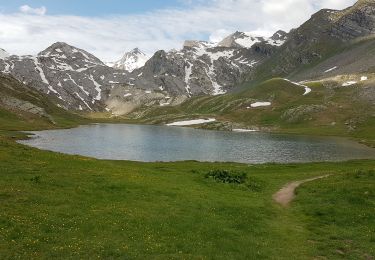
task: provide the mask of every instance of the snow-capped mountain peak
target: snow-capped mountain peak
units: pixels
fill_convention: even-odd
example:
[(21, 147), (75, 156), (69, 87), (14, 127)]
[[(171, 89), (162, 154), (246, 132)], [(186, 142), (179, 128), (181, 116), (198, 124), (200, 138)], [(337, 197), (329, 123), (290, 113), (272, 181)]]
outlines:
[(10, 56), (10, 54), (4, 50), (5, 49), (0, 48), (0, 59), (4, 59)]
[(187, 40), (186, 40), (183, 45), (184, 48), (209, 48), (216, 47), (216, 44), (214, 43), (209, 42), (205, 41)]
[(268, 43), (272, 45), (279, 46), (283, 45), (286, 41), (288, 39), (288, 35), (285, 31), (279, 30), (273, 36), (268, 39)]
[[(185, 41), (182, 49), (178, 50), (172, 50), (168, 52), (162, 51), (158, 51), (142, 68), (135, 71), (131, 74), (134, 86), (139, 88), (146, 86), (150, 89), (166, 91), (173, 96), (184, 95), (188, 97), (204, 94), (217, 95), (224, 94), (241, 81), (241, 77), (251, 71), (266, 58), (268, 54), (273, 52), (276, 46), (280, 46), (282, 34), (280, 33), (279, 38), (272, 39), (241, 32), (236, 32), (219, 43), (215, 43), (204, 41), (195, 41), (191, 40)], [(255, 43), (259, 43), (262, 48), (251, 48)]]
[(105, 92), (110, 90), (114, 84), (124, 84), (128, 82), (128, 73), (124, 71), (120, 72), (108, 67), (91, 53), (64, 43), (59, 42), (52, 45), (43, 51), (36, 56), (19, 56), (13, 55), (5, 59), (0, 59), (0, 72), (11, 75), (18, 80), (25, 84), (29, 84), (38, 90), (54, 98), (55, 102), (62, 107), (74, 110), (97, 111), (103, 109), (104, 104)]
[(254, 44), (263, 42), (269, 45), (278, 46), (282, 46), (285, 41), (287, 37), (287, 33), (280, 31), (276, 32), (273, 36), (268, 38), (269, 37), (258, 36), (252, 33), (246, 32), (238, 32), (238, 31), (233, 34), (230, 35), (217, 44), (217, 46), (222, 47), (229, 47), (236, 48), (240, 47), (245, 48), (251, 48)]
[(148, 56), (138, 48), (136, 48), (131, 51), (124, 54), (124, 55), (119, 61), (112, 63), (107, 63), (107, 65), (116, 69), (121, 69), (130, 72), (134, 71), (136, 69), (143, 67), (150, 57)]

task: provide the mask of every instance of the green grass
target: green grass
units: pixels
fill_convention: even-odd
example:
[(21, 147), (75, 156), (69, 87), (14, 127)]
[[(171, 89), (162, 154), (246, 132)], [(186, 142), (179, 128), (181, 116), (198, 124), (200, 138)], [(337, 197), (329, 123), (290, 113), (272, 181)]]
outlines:
[[(318, 206), (313, 202), (320, 199), (335, 203), (334, 193), (341, 188), (340, 181), (347, 185), (345, 173), (350, 173), (358, 169), (375, 169), (374, 161), (363, 161), (343, 163), (276, 165), (213, 164), (192, 162), (170, 163), (142, 163), (115, 161), (105, 161), (41, 151), (19, 145), (3, 137), (0, 144), (0, 165), (1, 169), (0, 190), (0, 255), (1, 259), (26, 258), (51, 258), (55, 257), (72, 258), (160, 258), (270, 259), (276, 256), (280, 259), (289, 259), (292, 254), (297, 260), (316, 255), (316, 251), (308, 240), (324, 238), (330, 240), (330, 235), (315, 234), (316, 230), (305, 220), (312, 209)], [(298, 206), (290, 212), (272, 203), (271, 195), (287, 182), (328, 173), (338, 174), (333, 184), (331, 179), (326, 181), (320, 193), (313, 198), (303, 194), (297, 201)], [(219, 183), (204, 176), (212, 169), (227, 169), (246, 173), (257, 189), (246, 186)], [(352, 206), (349, 202), (344, 206), (348, 214), (367, 214), (371, 208), (368, 204), (357, 204), (355, 199)], [(374, 254), (373, 248), (367, 246), (366, 236), (357, 237), (353, 231), (352, 240), (356, 240), (356, 245), (369, 255)], [(364, 183), (373, 181), (373, 175), (366, 176), (359, 181), (351, 180), (352, 189), (363, 187)], [(372, 223), (370, 218), (362, 220), (361, 225)], [(300, 190), (309, 193), (310, 184)], [(337, 223), (341, 229), (349, 223)], [(326, 254), (331, 253), (331, 248), (326, 248)], [(339, 211), (335, 218), (341, 218)], [(341, 190), (343, 196), (346, 190)]]
[(301, 214), (305, 223), (304, 225), (310, 237), (310, 242), (314, 249), (313, 254), (322, 256), (328, 259), (340, 258), (349, 259), (370, 259), (374, 257), (375, 253), (375, 221), (374, 217), (375, 203), (375, 171), (360, 171), (352, 172), (337, 176), (333, 176), (322, 182), (312, 183), (299, 190), (293, 214)]
[[(94, 259), (276, 259), (370, 259), (375, 255), (374, 242), (375, 227), (373, 218), (375, 181), (374, 177), (375, 161), (370, 160), (334, 163), (244, 165), (246, 164), (185, 162), (171, 163), (146, 163), (100, 160), (43, 151), (17, 144), (16, 139), (26, 137), (22, 133), (10, 130), (40, 129), (72, 126), (89, 121), (63, 111), (48, 103), (43, 105), (55, 119), (56, 125), (45, 119), (0, 109), (0, 259)], [(181, 105), (200, 116), (216, 113), (223, 118), (236, 118), (230, 115), (235, 107), (241, 110), (242, 105), (238, 100), (252, 101), (254, 93), (248, 91), (248, 95), (236, 94), (212, 98), (200, 97)], [(272, 195), (288, 182), (332, 173), (329, 178), (306, 184), (299, 188), (297, 198), (288, 209), (283, 208), (273, 202)], [(286, 84), (281, 92), (277, 80), (266, 86), (262, 99), (271, 94), (280, 102), (301, 91)], [(270, 112), (259, 120), (268, 121), (278, 113), (275, 106), (275, 112)], [(176, 116), (184, 117), (179, 107), (175, 107)], [(39, 97), (32, 102), (48, 102)], [(239, 112), (238, 121), (242, 120)]]
[[(220, 123), (210, 124), (207, 128), (221, 129), (242, 128), (259, 128), (265, 131), (270, 131), (282, 133), (324, 135), (352, 137), (371, 145), (375, 145), (375, 121), (373, 115), (375, 111), (371, 103), (360, 98), (363, 83), (349, 88), (334, 88), (323, 85), (332, 83), (315, 82), (307, 84), (313, 91), (304, 97), (304, 89), (281, 79), (271, 79), (239, 93), (230, 94), (213, 97), (206, 96), (193, 98), (176, 107), (167, 107), (147, 109), (142, 107), (143, 117), (137, 118), (138, 122), (158, 124), (189, 118), (215, 117)], [(308, 112), (297, 117), (292, 121), (283, 116), (288, 110), (307, 106), (323, 106), (324, 110)], [(270, 101), (273, 106), (254, 109), (246, 109), (250, 104), (257, 101)], [(354, 129), (349, 128), (347, 122), (353, 122)], [(139, 110), (133, 114), (138, 115)]]

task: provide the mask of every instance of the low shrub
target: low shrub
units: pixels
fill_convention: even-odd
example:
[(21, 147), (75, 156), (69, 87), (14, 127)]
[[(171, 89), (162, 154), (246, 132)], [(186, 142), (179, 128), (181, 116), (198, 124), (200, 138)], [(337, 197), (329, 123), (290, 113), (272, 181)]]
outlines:
[(33, 176), (30, 180), (30, 181), (35, 183), (38, 184), (41, 182), (41, 176)]
[(215, 169), (217, 170), (212, 170), (208, 172), (205, 176), (206, 178), (210, 178), (218, 182), (234, 184), (243, 184), (245, 183), (247, 179), (247, 175), (246, 173), (233, 171), (227, 170), (223, 170)]

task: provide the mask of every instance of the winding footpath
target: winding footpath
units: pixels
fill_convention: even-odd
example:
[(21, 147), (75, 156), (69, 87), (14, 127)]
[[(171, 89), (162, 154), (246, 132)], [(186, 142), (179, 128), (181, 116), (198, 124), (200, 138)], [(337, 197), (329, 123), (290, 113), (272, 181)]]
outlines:
[(289, 183), (276, 193), (273, 196), (274, 201), (284, 207), (287, 207), (291, 201), (295, 198), (295, 190), (301, 185), (305, 183), (329, 177), (331, 175), (323, 175), (325, 176), (321, 176), (308, 179)]
[(284, 80), (293, 84), (297, 86), (303, 87), (305, 89), (305, 93), (303, 94), (304, 96), (308, 94), (312, 91), (311, 88), (310, 88), (307, 86), (300, 83), (294, 82), (288, 79), (284, 79)]

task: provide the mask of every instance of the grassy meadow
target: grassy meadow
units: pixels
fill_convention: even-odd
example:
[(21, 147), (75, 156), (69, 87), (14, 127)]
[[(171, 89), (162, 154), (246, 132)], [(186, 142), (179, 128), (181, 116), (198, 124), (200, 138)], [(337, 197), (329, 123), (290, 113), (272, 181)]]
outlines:
[[(22, 97), (45, 108), (54, 119), (37, 117), (22, 111), (0, 110), (0, 259), (246, 259), (375, 259), (375, 223), (375, 160), (369, 160), (334, 163), (248, 165), (244, 164), (184, 162), (168, 163), (141, 163), (135, 162), (99, 160), (44, 151), (17, 144), (15, 140), (26, 137), (20, 131), (73, 126), (91, 121), (75, 115), (67, 114), (37, 94), (26, 92), (27, 96)], [(253, 100), (253, 94), (234, 96), (239, 94), (226, 95), (214, 98), (203, 98), (194, 99), (182, 105), (192, 115), (200, 116), (213, 114), (239, 122), (262, 122), (266, 125), (277, 118), (285, 105), (282, 100), (303, 94), (303, 90), (283, 82), (285, 90), (276, 94), (274, 101), (275, 106), (270, 112), (260, 111), (252, 114), (242, 108), (244, 104)], [(287, 183), (328, 174), (332, 174), (328, 178), (305, 184), (297, 189), (297, 197), (288, 208), (283, 208), (272, 200), (272, 195)], [(181, 112), (182, 107), (149, 111), (148, 117), (160, 122), (188, 116)], [(360, 129), (361, 137), (372, 136), (370, 125)], [(233, 172), (233, 177), (223, 180), (220, 172)], [(273, 87), (278, 87), (280, 83), (268, 85), (271, 90), (258, 98), (267, 98)], [(167, 109), (170, 116), (160, 116)], [(23, 95), (21, 90), (11, 95)], [(295, 104), (303, 101), (291, 99)]]
[[(340, 259), (360, 259), (375, 255), (374, 241), (375, 225), (373, 214), (375, 203), (375, 161), (358, 161), (338, 163), (243, 165), (245, 164), (184, 162), (172, 163), (143, 163), (120, 161), (106, 161), (42, 151), (15, 143), (13, 138), (19, 138), (20, 134), (2, 131), (0, 141), (0, 259), (45, 259), (58, 258), (89, 259), (95, 258), (150, 259), (309, 259), (313, 258)], [(306, 184), (299, 188), (297, 199), (289, 208), (283, 208), (273, 202), (272, 195), (288, 182), (328, 174), (334, 174), (329, 178)], [(247, 176), (246, 184), (231, 184), (219, 182), (205, 176), (213, 169), (236, 171)]]

